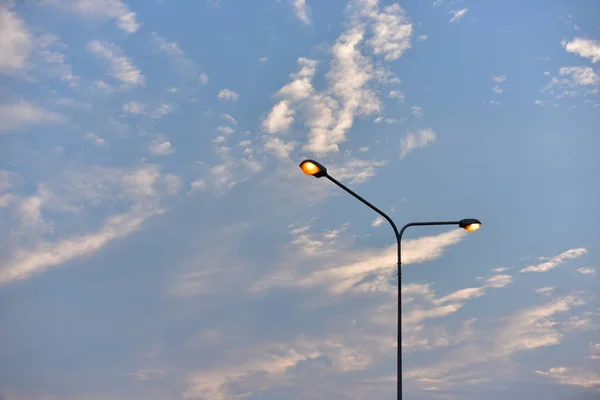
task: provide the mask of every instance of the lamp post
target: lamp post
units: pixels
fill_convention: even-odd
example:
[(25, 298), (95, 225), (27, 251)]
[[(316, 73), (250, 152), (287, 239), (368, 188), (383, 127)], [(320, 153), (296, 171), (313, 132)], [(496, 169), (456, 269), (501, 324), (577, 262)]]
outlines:
[(390, 217), (356, 193), (329, 175), (326, 168), (319, 163), (313, 160), (304, 160), (299, 166), (305, 174), (318, 178), (325, 177), (376, 212), (389, 222), (394, 231), (397, 243), (398, 286), (398, 312), (397, 321), (398, 325), (397, 332), (397, 399), (402, 400), (402, 342), (401, 295), (401, 241), (403, 233), (408, 227), (415, 226), (430, 226), (453, 225), (458, 226), (470, 232), (478, 230), (481, 226), (481, 222), (476, 219), (465, 219), (454, 221), (414, 222), (407, 223), (398, 231), (397, 227)]

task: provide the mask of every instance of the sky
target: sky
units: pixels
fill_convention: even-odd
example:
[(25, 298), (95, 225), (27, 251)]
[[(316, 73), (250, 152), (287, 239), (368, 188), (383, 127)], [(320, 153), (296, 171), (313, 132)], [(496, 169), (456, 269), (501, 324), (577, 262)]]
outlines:
[(600, 4), (592, 1), (347, 0), (197, 0), (0, 0), (0, 396), (1, 400), (328, 399), (393, 399), (396, 391), (397, 272), (395, 239), (391, 228), (378, 215), (327, 180), (305, 176), (297, 166), (305, 157), (320, 161), (332, 175), (389, 214), (398, 226), (412, 222), (480, 218), (483, 227), (472, 233), (453, 227), (410, 227), (404, 235), (402, 276), (403, 380), (405, 397), (417, 400), (534, 398), (555, 399), (597, 399), (600, 395), (599, 211), (600, 197)]

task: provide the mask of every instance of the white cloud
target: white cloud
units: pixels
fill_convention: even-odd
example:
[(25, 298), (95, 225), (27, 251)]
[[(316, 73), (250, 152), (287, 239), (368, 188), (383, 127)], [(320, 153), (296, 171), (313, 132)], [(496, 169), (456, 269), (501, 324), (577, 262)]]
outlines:
[(576, 38), (569, 42), (565, 41), (561, 42), (562, 46), (566, 49), (567, 52), (573, 53), (578, 55), (581, 57), (590, 59), (594, 63), (600, 61), (600, 42), (590, 39), (580, 37), (576, 37)]
[(221, 136), (216, 137), (213, 141), (213, 142), (218, 144), (222, 143), (226, 140), (225, 137)]
[(242, 147), (246, 147), (250, 145), (251, 143), (251, 141), (249, 140), (243, 140), (245, 141), (241, 141), (237, 144)]
[(266, 138), (266, 141), (264, 147), (266, 150), (270, 151), (277, 157), (281, 159), (289, 159), (291, 153), (294, 149), (296, 145), (295, 142), (286, 142), (282, 140), (282, 139), (278, 137), (273, 137), (271, 136)]
[(13, 133), (24, 128), (29, 125), (38, 125), (62, 123), (66, 122), (66, 118), (56, 113), (47, 110), (31, 102), (25, 101), (20, 101), (19, 103), (9, 104), (0, 104), (0, 121), (3, 121), (0, 125), (0, 134)]
[[(549, 83), (540, 91), (550, 93), (556, 99), (571, 98), (579, 95), (588, 96), (598, 94), (598, 88), (589, 88), (589, 86), (600, 85), (600, 78), (591, 67), (563, 67), (559, 69), (559, 73), (562, 78), (552, 77)], [(549, 102), (544, 102), (553, 105), (556, 107), (559, 105)]]
[(200, 179), (190, 183), (190, 190), (191, 192), (195, 192), (206, 188), (206, 183), (204, 180)]
[(150, 112), (150, 117), (156, 119), (160, 119), (164, 117), (169, 114), (173, 110), (173, 106), (170, 104), (165, 103), (158, 106), (151, 114)]
[(545, 295), (551, 295), (552, 293), (555, 289), (554, 287), (542, 287), (537, 289), (536, 288), (536, 293), (539, 293)]
[(553, 300), (542, 305), (524, 309), (509, 317), (502, 320), (506, 321), (500, 329), (496, 329), (490, 333), (474, 332), (464, 346), (455, 349), (446, 357), (432, 366), (411, 368), (406, 371), (405, 375), (407, 379), (428, 384), (434, 379), (439, 384), (445, 384), (454, 373), (460, 376), (475, 374), (486, 365), (490, 366), (493, 370), (487, 369), (487, 374), (494, 373), (503, 361), (509, 361), (510, 357), (516, 353), (560, 344), (564, 336), (558, 329), (558, 323), (551, 318), (556, 314), (564, 313), (576, 306), (586, 304), (576, 292), (557, 299)]
[(492, 80), (496, 83), (501, 83), (505, 81), (506, 81), (507, 77), (506, 73), (501, 75), (492, 75)]
[(311, 24), (310, 15), (310, 10), (309, 10), (307, 5), (306, 4), (306, 0), (292, 0), (296, 17), (304, 24), (306, 25), (310, 25)]
[(152, 36), (152, 43), (156, 49), (157, 49), (168, 56), (181, 73), (188, 75), (193, 74), (195, 65), (192, 61), (187, 58), (184, 52), (176, 42), (169, 42), (164, 38), (153, 31)]
[(452, 23), (458, 23), (464, 16), (467, 13), (468, 9), (466, 8), (462, 8), (464, 9), (456, 10), (452, 10), (448, 12), (452, 15), (452, 16), (449, 22)]
[(398, 90), (391, 90), (388, 95), (389, 97), (394, 99), (398, 99), (401, 101), (403, 101), (405, 99), (405, 95), (402, 91)]
[(46, 4), (54, 6), (63, 11), (74, 13), (88, 18), (111, 19), (115, 19), (118, 27), (122, 30), (128, 33), (133, 33), (140, 29), (142, 24), (136, 21), (136, 13), (131, 11), (127, 5), (120, 0), (96, 0), (92, 1), (88, 0), (42, 0), (42, 4)]
[(208, 75), (206, 73), (202, 72), (199, 77), (199, 82), (203, 85), (207, 84), (209, 80)]
[[(11, 255), (0, 263), (0, 284), (5, 284), (30, 277), (47, 269), (96, 252), (112, 241), (125, 236), (138, 229), (146, 219), (163, 212), (159, 202), (165, 194), (163, 188), (169, 193), (173, 193), (173, 176), (161, 176), (159, 166), (152, 165), (131, 169), (76, 166), (66, 169), (52, 181), (39, 184), (37, 193), (32, 196), (23, 197), (19, 203), (20, 214), (23, 219), (22, 229), (36, 239), (31, 247), (14, 246)], [(71, 230), (78, 225), (68, 215), (77, 215), (88, 206), (96, 207), (102, 203), (116, 203), (127, 207), (123, 213), (106, 217), (100, 228), (94, 232), (74, 233), (66, 238), (59, 238), (49, 242), (39, 235), (54, 224), (67, 224)], [(43, 213), (46, 209), (52, 211), (47, 217), (54, 221), (45, 221)], [(36, 227), (34, 232), (27, 231), (31, 227)]]
[(436, 0), (432, 3), (432, 7), (437, 7), (441, 6), (444, 0)]
[(25, 24), (16, 13), (12, 12), (6, 5), (0, 5), (0, 73), (13, 73), (25, 67), (30, 51), (33, 46), (33, 38)]
[(237, 125), (238, 123), (238, 121), (232, 116), (228, 114), (224, 113), (225, 114), (221, 114), (221, 118), (225, 119), (227, 121), (231, 124), (233, 125)]
[(423, 34), (424, 35), (420, 35), (415, 38), (419, 41), (426, 41), (428, 38), (428, 36)]
[(156, 138), (152, 140), (148, 143), (148, 151), (152, 154), (158, 156), (165, 156), (173, 154), (175, 151), (175, 149), (170, 142), (170, 141), (165, 138), (159, 137), (161, 138)]
[(530, 308), (518, 313), (510, 319), (504, 328), (499, 333), (497, 351), (501, 354), (511, 354), (517, 351), (525, 350), (559, 344), (563, 336), (556, 329), (549, 318), (556, 313), (569, 311), (572, 307), (586, 304), (579, 296), (571, 294), (550, 302), (543, 305)]
[(56, 35), (44, 34), (36, 39), (37, 52), (34, 61), (39, 64), (37, 68), (47, 75), (59, 77), (60, 80), (68, 82), (69, 87), (77, 87), (81, 78), (73, 74), (72, 67), (67, 61), (68, 57), (60, 51), (67, 47), (65, 46)]
[(430, 129), (422, 129), (415, 133), (410, 133), (402, 140), (401, 145), (401, 156), (403, 159), (407, 155), (414, 150), (419, 148), (423, 148), (436, 141), (436, 135), (434, 131)]
[(141, 103), (135, 101), (131, 101), (131, 102), (124, 104), (123, 103), (122, 110), (126, 113), (136, 115), (142, 114), (145, 108), (145, 105)]
[(5, 284), (13, 281), (25, 279), (34, 274), (39, 273), (50, 267), (55, 266), (76, 258), (93, 253), (97, 251), (113, 240), (123, 237), (138, 229), (147, 218), (159, 212), (155, 210), (151, 212), (132, 212), (114, 216), (106, 220), (103, 226), (96, 232), (68, 239), (55, 243), (44, 243), (32, 252), (20, 252), (15, 259), (0, 269), (0, 284)]
[(584, 248), (575, 248), (566, 251), (555, 257), (554, 257), (547, 261), (537, 265), (532, 265), (524, 268), (519, 271), (521, 272), (546, 272), (553, 269), (568, 260), (577, 258), (587, 253), (587, 250)]
[(377, 124), (384, 122), (389, 125), (397, 123), (401, 122), (400, 121), (396, 119), (390, 118), (385, 118), (381, 116), (376, 118), (372, 121)]
[(593, 276), (596, 275), (596, 271), (594, 268), (588, 267), (582, 267), (575, 270), (580, 273), (585, 275), (589, 275)]
[(535, 372), (540, 375), (551, 377), (561, 385), (578, 386), (586, 388), (596, 388), (600, 387), (600, 374), (595, 372), (585, 372), (580, 369), (574, 371), (570, 368), (560, 367), (554, 367), (546, 371), (536, 370)]
[(341, 166), (331, 165), (331, 170), (335, 172), (335, 176), (342, 181), (347, 181), (351, 184), (362, 184), (375, 175), (376, 168), (387, 165), (387, 162), (383, 161), (367, 160), (351, 159)]
[(411, 113), (415, 118), (419, 118), (423, 117), (424, 113), (422, 108), (418, 106), (411, 106)]
[(259, 62), (264, 63), (268, 61), (268, 57), (261, 57), (259, 60)]
[(156, 370), (139, 370), (132, 374), (133, 377), (138, 380), (142, 381), (146, 381), (149, 379), (156, 378), (160, 378), (164, 377), (166, 371), (158, 369), (154, 369)]
[(182, 185), (182, 181), (181, 178), (173, 174), (166, 174), (164, 177), (164, 183), (167, 193), (171, 195), (174, 195), (178, 193)]
[(215, 129), (217, 129), (217, 131), (223, 134), (230, 135), (234, 133), (236, 131), (232, 128), (227, 126), (219, 126)]
[(125, 87), (130, 86), (145, 85), (145, 78), (141, 71), (135, 67), (129, 58), (125, 56), (121, 49), (113, 43), (107, 42), (92, 41), (87, 43), (87, 49), (98, 58), (103, 59), (108, 65), (109, 69), (108, 74), (122, 83)]
[(600, 85), (600, 78), (591, 67), (562, 67), (558, 70), (560, 75), (566, 75), (571, 76), (576, 83), (580, 85)]
[(499, 94), (501, 94), (503, 92), (503, 88), (502, 90), (498, 85), (496, 85), (491, 89), (494, 93)]
[(107, 83), (103, 80), (99, 80), (94, 82), (96, 88), (100, 90), (106, 92), (104, 93), (109, 93), (114, 91), (114, 89), (111, 85)]
[(506, 274), (503, 274), (499, 275), (495, 275), (485, 280), (485, 287), (501, 288), (506, 286), (511, 283), (513, 279), (512, 276)]
[(221, 164), (215, 166), (210, 169), (211, 174), (216, 185), (218, 189), (222, 190), (231, 188), (238, 183), (234, 176), (232, 171), (233, 165), (230, 161), (229, 163)]
[(377, 227), (381, 225), (385, 222), (385, 219), (382, 217), (381, 216), (377, 216), (372, 222), (371, 226), (373, 227)]
[(97, 146), (103, 146), (107, 145), (107, 141), (103, 138), (97, 135), (92, 132), (87, 132), (85, 136), (85, 138)]
[[(412, 35), (412, 25), (404, 15), (404, 11), (397, 5), (391, 5), (380, 10), (377, 2), (354, 0), (349, 3), (346, 10), (349, 22), (348, 27), (338, 38), (330, 50), (331, 58), (329, 69), (325, 76), (329, 86), (321, 92), (313, 87), (312, 82), (316, 69), (316, 61), (303, 58), (298, 59), (300, 71), (290, 76), (294, 79), (277, 92), (278, 102), (270, 112), (263, 125), (265, 130), (273, 133), (287, 130), (298, 118), (308, 130), (308, 141), (303, 145), (304, 150), (320, 155), (339, 151), (339, 144), (346, 141), (346, 135), (353, 125), (355, 118), (369, 115), (380, 112), (382, 106), (375, 90), (371, 87), (375, 82), (387, 85), (399, 82), (381, 65), (375, 65), (368, 52), (370, 49), (373, 55), (382, 55), (384, 62), (398, 59), (410, 46), (410, 39)], [(392, 90), (392, 97), (400, 98), (403, 94), (398, 90)]]
[(221, 90), (220, 90), (217, 96), (219, 98), (225, 101), (237, 102), (238, 98), (239, 98), (239, 94), (231, 90), (227, 89), (223, 89)]
[(280, 89), (277, 96), (288, 98), (292, 101), (300, 101), (309, 98), (314, 92), (311, 82), (315, 74), (316, 70), (317, 62), (312, 60), (301, 57), (297, 61), (301, 67), (298, 73), (289, 74), (294, 80)]
[(183, 394), (184, 399), (199, 398), (210, 400), (224, 400), (247, 397), (243, 394), (236, 394), (235, 388), (241, 387), (245, 394), (260, 392), (268, 388), (287, 386), (290, 378), (287, 373), (291, 370), (307, 363), (312, 363), (326, 354), (332, 365), (327, 368), (337, 373), (356, 371), (362, 370), (371, 364), (371, 356), (361, 348), (347, 346), (337, 338), (332, 338), (308, 340), (304, 336), (287, 343), (269, 343), (253, 349), (245, 350), (242, 362), (236, 361), (232, 358), (229, 365), (221, 367), (217, 366), (210, 369), (194, 371), (188, 374), (186, 378), (187, 389)]
[(291, 109), (290, 104), (286, 100), (282, 100), (273, 107), (273, 108), (262, 123), (263, 129), (269, 133), (273, 134), (274, 133), (283, 132), (287, 131), (294, 121), (294, 117), (295, 111)]
[[(374, 273), (381, 273), (392, 272), (396, 267), (397, 257), (396, 244), (383, 250), (365, 252), (361, 255), (353, 255), (354, 258), (358, 257), (360, 261), (353, 261), (341, 266), (325, 269), (320, 269), (313, 272), (307, 277), (296, 281), (300, 286), (314, 286), (327, 285), (331, 293), (338, 294), (350, 290), (366, 277)], [(420, 263), (440, 257), (448, 246), (458, 243), (465, 235), (464, 230), (457, 229), (436, 236), (424, 237), (403, 242), (403, 266)]]
[(363, 9), (361, 13), (368, 16), (372, 20), (371, 30), (372, 36), (366, 43), (372, 47), (374, 55), (383, 54), (386, 61), (391, 61), (400, 58), (411, 46), (411, 41), (413, 29), (410, 20), (406, 17), (403, 9), (396, 3), (385, 7), (382, 12), (378, 12), (376, 2), (363, 2)]

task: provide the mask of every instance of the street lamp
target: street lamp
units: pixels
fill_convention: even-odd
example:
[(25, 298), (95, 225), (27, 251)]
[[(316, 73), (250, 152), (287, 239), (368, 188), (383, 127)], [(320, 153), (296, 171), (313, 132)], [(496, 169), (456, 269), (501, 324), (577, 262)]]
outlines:
[(321, 164), (313, 160), (304, 160), (299, 166), (305, 174), (318, 178), (325, 177), (338, 186), (359, 200), (387, 220), (392, 227), (394, 231), (397, 243), (398, 286), (398, 307), (397, 354), (397, 399), (402, 400), (402, 348), (401, 291), (401, 241), (403, 233), (408, 227), (415, 226), (430, 226), (455, 225), (472, 233), (481, 227), (481, 221), (472, 218), (453, 221), (417, 222), (412, 222), (404, 225), (399, 232), (397, 227), (390, 217), (376, 207), (328, 174), (326, 168)]

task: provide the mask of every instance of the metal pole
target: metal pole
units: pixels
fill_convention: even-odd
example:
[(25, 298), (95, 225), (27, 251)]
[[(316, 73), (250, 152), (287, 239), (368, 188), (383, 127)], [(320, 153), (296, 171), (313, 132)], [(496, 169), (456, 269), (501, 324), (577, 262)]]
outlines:
[(402, 400), (402, 330), (402, 306), (401, 285), (402, 281), (401, 260), (401, 237), (406, 227), (405, 225), (397, 236), (397, 259), (398, 277), (397, 312), (397, 399)]
[(445, 225), (457, 225), (460, 221), (440, 221), (438, 222), (412, 222), (404, 225), (397, 235), (397, 245), (398, 259), (397, 263), (398, 267), (398, 316), (397, 314), (398, 324), (397, 351), (397, 399), (402, 400), (402, 334), (401, 336), (402, 328), (402, 314), (401, 310), (402, 306), (401, 295), (401, 267), (402, 263), (401, 258), (401, 242), (403, 233), (408, 227), (413, 226)]
[(401, 241), (403, 233), (408, 227), (413, 226), (451, 225), (458, 225), (460, 221), (419, 222), (412, 222), (404, 225), (399, 232), (395, 224), (389, 216), (353, 191), (332, 177), (328, 173), (324, 176), (338, 186), (359, 200), (387, 220), (393, 228), (397, 243), (398, 288), (397, 330), (397, 399), (402, 400), (402, 324), (401, 275)]

